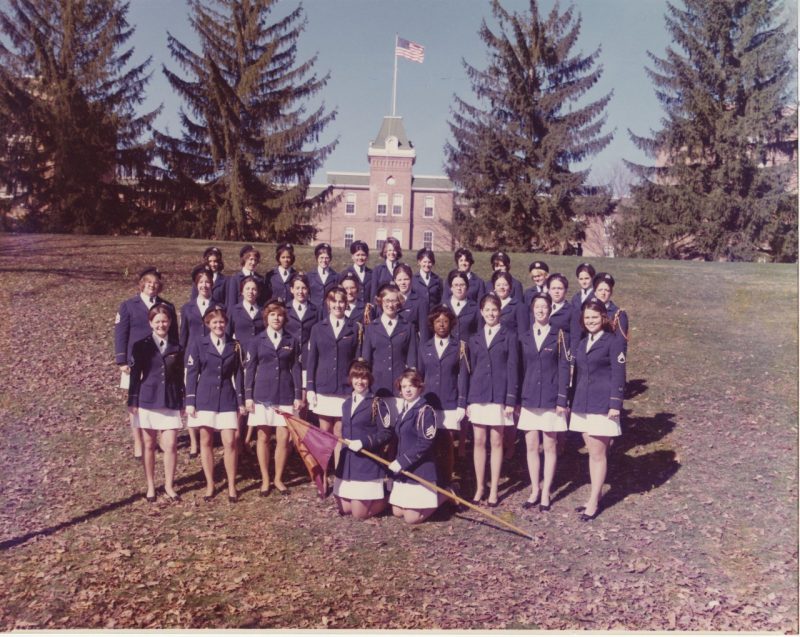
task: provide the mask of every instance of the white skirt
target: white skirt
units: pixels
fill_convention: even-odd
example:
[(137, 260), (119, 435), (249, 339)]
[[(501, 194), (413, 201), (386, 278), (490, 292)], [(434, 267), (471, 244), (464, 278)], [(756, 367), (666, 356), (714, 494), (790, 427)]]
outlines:
[[(282, 427), (286, 426), (284, 417), (280, 415), (273, 409), (273, 405), (255, 402), (255, 412), (248, 414), (248, 426), (261, 426)], [(277, 408), (283, 411), (294, 415), (293, 405), (284, 406), (278, 405)]]
[(133, 426), (141, 429), (162, 430), (175, 430), (182, 429), (182, 424), (179, 410), (167, 409), (148, 409), (139, 407), (133, 419)]
[(457, 411), (455, 408), (450, 410), (437, 410), (435, 412), (437, 428), (455, 431), (460, 431), (460, 422), (457, 418)]
[(337, 396), (321, 394), (317, 394), (317, 404), (310, 410), (319, 415), (337, 418), (342, 418), (342, 409), (345, 398)]
[(367, 481), (347, 480), (343, 480), (335, 477), (334, 481), (333, 494), (343, 499), (356, 500), (383, 500), (385, 496), (384, 487), (384, 482), (382, 478)]
[(582, 414), (572, 412), (569, 427), (570, 431), (583, 432), (595, 436), (601, 436), (616, 437), (621, 435), (621, 430), (619, 418), (612, 419), (602, 414)]
[(187, 416), (187, 426), (191, 428), (204, 427), (209, 427), (218, 430), (237, 429), (238, 425), (238, 413), (234, 411), (223, 412), (205, 411), (201, 410), (196, 412), (196, 417)]
[(389, 501), (390, 504), (403, 508), (412, 509), (425, 509), (438, 507), (440, 502), (438, 493), (429, 489), (424, 485), (417, 483), (409, 483), (394, 481)]
[(473, 424), (489, 426), (514, 426), (513, 416), (507, 417), (504, 412), (504, 405), (492, 403), (478, 403), (467, 406), (467, 415), (469, 419)]
[(555, 409), (534, 408), (528, 409), (522, 406), (518, 423), (518, 429), (524, 431), (532, 431), (536, 430), (548, 432), (556, 432), (567, 431), (567, 424), (565, 416), (556, 414)]

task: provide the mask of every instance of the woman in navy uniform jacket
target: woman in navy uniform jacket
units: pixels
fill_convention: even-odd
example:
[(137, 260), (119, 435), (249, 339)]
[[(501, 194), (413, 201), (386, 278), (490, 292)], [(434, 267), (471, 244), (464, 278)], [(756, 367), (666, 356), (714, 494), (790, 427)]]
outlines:
[(590, 299), (585, 303), (582, 313), (583, 326), (588, 335), (581, 341), (576, 350), (572, 352), (574, 369), (574, 389), (571, 407), (570, 430), (581, 432), (589, 454), (589, 463), (591, 490), (585, 505), (579, 508), (582, 521), (594, 520), (599, 510), (599, 502), (607, 468), (607, 450), (610, 438), (621, 435), (620, 420), (625, 388), (626, 362), (623, 339), (616, 337), (612, 331), (605, 306), (599, 299)]
[(142, 432), (144, 451), (144, 466), (147, 483), (146, 499), (152, 503), (156, 500), (154, 476), (155, 450), (158, 432), (162, 432), (160, 444), (164, 455), (165, 493), (170, 500), (176, 501), (181, 500), (173, 486), (177, 456), (176, 449), (177, 431), (182, 428), (181, 413), (184, 407), (184, 370), (183, 351), (178, 344), (169, 340), (168, 335), (172, 320), (172, 309), (163, 304), (157, 304), (149, 310), (148, 317), (151, 328), (151, 333), (133, 345), (130, 363), (130, 384), (128, 394), (128, 408), (133, 418), (133, 425)]
[(427, 341), (430, 335), (427, 319), (428, 317), (429, 306), (425, 295), (412, 286), (412, 269), (406, 264), (398, 264), (395, 269), (394, 276), (394, 282), (401, 294), (403, 299), (399, 315), (408, 323), (414, 325), (418, 338), (419, 343)]
[(400, 296), (398, 288), (393, 284), (387, 284), (377, 293), (377, 300), (383, 310), (380, 317), (365, 327), (362, 348), (362, 355), (373, 371), (374, 380), (372, 386), (373, 391), (378, 395), (383, 397), (392, 395), (396, 378), (407, 368), (417, 368), (417, 339), (414, 326), (407, 323), (399, 316)]
[(615, 283), (614, 279), (610, 273), (602, 272), (596, 275), (593, 281), (594, 293), (595, 298), (599, 299), (605, 305), (608, 315), (609, 322), (614, 333), (623, 340), (625, 351), (627, 351), (627, 344), (629, 333), (629, 322), (627, 312), (619, 308), (611, 299)]
[[(527, 320), (528, 314), (522, 303), (512, 296), (513, 279), (510, 274), (501, 270), (494, 272), (491, 279), (492, 291), (497, 296), (501, 303), (501, 308), (500, 323), (510, 331), (517, 332)], [(479, 327), (483, 327), (483, 322), (479, 317)]]
[[(161, 274), (155, 266), (149, 266), (139, 272), (138, 277), (139, 294), (123, 302), (120, 306), (115, 318), (115, 361), (121, 372), (120, 388), (128, 389), (130, 382), (130, 361), (134, 344), (152, 332), (148, 314), (149, 310), (156, 305), (165, 305), (171, 314), (171, 319), (167, 339), (174, 343), (178, 343), (178, 325), (177, 316), (173, 305), (159, 296), (162, 286)], [(133, 418), (129, 414), (129, 419), (134, 446), (134, 456), (137, 460), (142, 457), (142, 438), (140, 430), (133, 425)]]
[[(497, 251), (491, 255), (490, 262), (493, 272), (501, 271), (506, 272), (510, 275), (511, 263), (509, 255), (501, 251)], [(522, 283), (511, 275), (511, 295), (518, 303), (522, 304), (524, 299), (524, 295)]]
[[(330, 308), (330, 315), (312, 326), (306, 359), (307, 370), (306, 391), (306, 400), (311, 410), (317, 415), (321, 429), (341, 437), (342, 417), (342, 406), (350, 392), (348, 374), (351, 364), (356, 358), (359, 346), (359, 335), (360, 325), (355, 321), (348, 321), (344, 315), (344, 310), (346, 303), (346, 292), (338, 287), (328, 291), (327, 302)], [(338, 463), (340, 448), (336, 447), (334, 467)]]
[(302, 380), (301, 385), (304, 390), (306, 386), (307, 364), (306, 359), (312, 327), (319, 321), (322, 309), (309, 302), (308, 298), (309, 282), (307, 276), (300, 272), (295, 272), (290, 279), (289, 292), (291, 296), (286, 302), (287, 315), (285, 329), (291, 335), (298, 341), (300, 349), (300, 361), (302, 373)]
[(369, 297), (372, 287), (372, 269), (366, 265), (369, 255), (369, 249), (366, 243), (360, 240), (356, 240), (350, 246), (353, 263), (340, 273), (339, 278), (340, 285), (349, 272), (356, 276), (359, 284), (358, 295), (358, 299), (364, 303), (373, 301), (372, 297)]
[(291, 298), (291, 291), (290, 291), (292, 276), (296, 271), (293, 266), (295, 262), (294, 247), (289, 243), (285, 243), (277, 246), (276, 251), (276, 261), (278, 265), (265, 275), (265, 284), (270, 299), (278, 299), (286, 305)]
[[(203, 254), (204, 263), (212, 273), (212, 288), (211, 297), (216, 304), (224, 305), (226, 300), (227, 288), (227, 277), (222, 273), (224, 266), (221, 250), (216, 247), (208, 247)], [(197, 286), (193, 284), (190, 295), (190, 301), (194, 301), (198, 295)]]
[(334, 487), (334, 494), (340, 514), (350, 514), (357, 519), (366, 519), (382, 512), (386, 505), (383, 479), (385, 475), (385, 469), (374, 460), (357, 452), (365, 449), (377, 454), (392, 437), (393, 433), (391, 415), (385, 401), (374, 396), (370, 390), (372, 375), (368, 365), (362, 361), (354, 361), (349, 372), (349, 382), (353, 389), (342, 405), (342, 435), (349, 443), (342, 448), (340, 458), (336, 465)]
[(384, 261), (375, 268), (372, 274), (370, 297), (367, 302), (374, 303), (379, 290), (383, 285), (393, 282), (394, 272), (395, 268), (402, 257), (402, 252), (400, 243), (395, 237), (388, 237), (382, 246), (380, 255)]
[(458, 321), (449, 306), (439, 305), (432, 310), (428, 317), (428, 323), (434, 337), (420, 345), (419, 358), (419, 370), (426, 387), (425, 399), (436, 411), (437, 423), (442, 441), (437, 444), (437, 458), (440, 478), (444, 484), (449, 484), (452, 475), (454, 463), (453, 451), (454, 443), (453, 431), (460, 431), (462, 421), (465, 416), (466, 402), (469, 380), (466, 345), (451, 334)]
[(349, 321), (367, 324), (375, 317), (370, 310), (365, 318), (365, 303), (360, 297), (360, 285), (359, 280), (356, 274), (352, 272), (348, 272), (341, 279), (341, 287), (345, 290), (346, 294), (345, 316)]
[(477, 484), (473, 501), (478, 502), (483, 499), (485, 478), (487, 428), (489, 433), (491, 451), (490, 460), (491, 474), (488, 506), (496, 506), (498, 501), (498, 487), (503, 454), (503, 429), (507, 426), (513, 427), (513, 411), (517, 404), (519, 376), (517, 335), (500, 324), (500, 300), (493, 294), (486, 294), (480, 304), (484, 327), (470, 339), (469, 348), (471, 374), (467, 399), (468, 406), (467, 414), (473, 425), (474, 437), (473, 457)]
[[(470, 250), (466, 248), (458, 248), (453, 255), (457, 270), (465, 275), (468, 285), (466, 293), (467, 298), (477, 303), (486, 294), (485, 282), (470, 270), (474, 264), (474, 258)], [(449, 285), (444, 291), (444, 302), (448, 301), (452, 292)]]
[(445, 304), (450, 307), (457, 319), (457, 323), (453, 331), (456, 338), (466, 342), (478, 331), (479, 313), (478, 303), (467, 298), (468, 280), (466, 274), (457, 270), (452, 270), (447, 277), (447, 288), (451, 293)]
[(403, 408), (395, 426), (395, 433), (397, 437), (397, 456), (389, 466), (389, 470), (396, 474), (389, 502), (392, 506), (392, 514), (410, 524), (417, 524), (428, 518), (436, 509), (440, 503), (438, 493), (399, 472), (408, 471), (432, 483), (437, 484), (437, 474), (433, 451), (434, 442), (436, 434), (436, 421), (434, 411), (422, 395), (425, 387), (421, 376), (417, 370), (407, 370), (397, 379), (396, 388), (403, 399)]
[(205, 313), (204, 321), (208, 328), (208, 336), (191, 339), (186, 362), (187, 373), (186, 398), (187, 423), (190, 429), (200, 428), (200, 456), (206, 483), (205, 501), (210, 501), (214, 494), (214, 467), (213, 432), (219, 430), (224, 450), (224, 463), (228, 485), (228, 499), (232, 502), (237, 501), (236, 480), (238, 453), (237, 437), (238, 431), (238, 414), (245, 415), (243, 383), (244, 379), (239, 343), (226, 334), (227, 316), (223, 306), (217, 305)]
[(321, 243), (316, 246), (314, 251), (317, 267), (313, 270), (307, 273), (307, 277), (309, 284), (309, 299), (310, 303), (319, 309), (322, 316), (327, 316), (328, 312), (325, 302), (328, 292), (332, 289), (338, 286), (338, 275), (330, 266), (332, 255), (332, 249), (329, 243)]
[(255, 269), (260, 262), (261, 258), (260, 252), (251, 245), (241, 247), (240, 256), (241, 270), (227, 278), (227, 286), (224, 304), (226, 308), (234, 308), (241, 300), (242, 282), (244, 278), (251, 277), (258, 283), (259, 289), (259, 295), (257, 302), (262, 305), (269, 296), (269, 290), (265, 288), (265, 282), (264, 278), (256, 273)]
[(262, 308), (259, 304), (258, 299), (260, 292), (260, 285), (255, 277), (245, 277), (242, 281), (241, 301), (230, 310), (229, 316), (230, 320), (228, 332), (240, 342), (242, 350), (246, 352), (252, 342), (264, 331), (265, 327), (262, 316)]
[(596, 274), (595, 268), (590, 263), (582, 263), (576, 269), (576, 277), (578, 281), (579, 289), (573, 296), (570, 302), (572, 306), (570, 344), (571, 350), (575, 350), (580, 342), (586, 335), (582, 330), (581, 313), (583, 304), (594, 295), (593, 281)]
[(433, 251), (426, 248), (422, 248), (417, 253), (417, 261), (419, 268), (419, 272), (413, 275), (412, 286), (427, 300), (429, 308), (441, 303), (443, 292), (443, 288), (442, 279), (432, 269), (435, 264), (435, 256)]
[(257, 455), (262, 478), (261, 494), (266, 496), (270, 490), (269, 465), (270, 461), (269, 452), (270, 426), (276, 428), (275, 476), (275, 487), (282, 494), (288, 494), (288, 489), (282, 479), (289, 450), (289, 437), (284, 418), (276, 412), (275, 408), (291, 413), (298, 412), (302, 404), (301, 372), (299, 358), (301, 344), (284, 329), (286, 318), (286, 307), (281, 303), (273, 300), (263, 309), (262, 314), (266, 328), (248, 347), (245, 362), (245, 376), (244, 380), (246, 407), (249, 413), (248, 424), (257, 429)]
[(525, 432), (528, 469), (531, 481), (531, 492), (523, 508), (528, 509), (540, 502), (539, 480), (540, 464), (539, 432), (542, 431), (544, 454), (544, 477), (541, 492), (540, 511), (550, 511), (550, 494), (556, 466), (558, 433), (567, 431), (566, 412), (569, 380), (570, 358), (565, 334), (550, 321), (552, 300), (548, 293), (539, 293), (533, 297), (531, 312), (534, 318), (533, 325), (519, 333), (521, 363), (523, 374), (521, 389), (521, 408), (518, 428)]

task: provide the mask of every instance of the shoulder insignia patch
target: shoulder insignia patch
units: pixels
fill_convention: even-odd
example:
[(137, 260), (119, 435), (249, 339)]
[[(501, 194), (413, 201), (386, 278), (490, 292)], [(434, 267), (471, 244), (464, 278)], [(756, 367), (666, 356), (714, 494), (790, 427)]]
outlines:
[(119, 312), (117, 312), (115, 318), (115, 324), (119, 324), (121, 320), (121, 318)]
[(190, 354), (187, 361), (187, 366), (192, 366), (194, 365), (194, 361), (192, 356)]
[(625, 364), (626, 362), (626, 360), (624, 352), (620, 352), (620, 353), (617, 358), (617, 362), (621, 364)]
[(431, 440), (435, 437), (436, 430), (435, 423), (434, 423), (425, 428), (423, 433), (426, 439)]

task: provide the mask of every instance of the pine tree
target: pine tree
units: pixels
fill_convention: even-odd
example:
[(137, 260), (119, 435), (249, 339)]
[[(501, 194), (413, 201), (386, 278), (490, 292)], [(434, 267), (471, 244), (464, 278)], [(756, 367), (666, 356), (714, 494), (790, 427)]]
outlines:
[(308, 223), (317, 200), (305, 200), (310, 179), (335, 146), (335, 142), (311, 149), (336, 112), (325, 113), (324, 105), (309, 114), (304, 104), (325, 86), (329, 75), (319, 78), (312, 71), (317, 56), (297, 65), (297, 42), (305, 26), (301, 6), (277, 21), (269, 22), (276, 0), (191, 0), (191, 23), (200, 39), (202, 51), (196, 53), (169, 34), (168, 43), (172, 55), (190, 77), (183, 78), (164, 67), (167, 78), (186, 103), (188, 111), (181, 112), (182, 138), (157, 135), (170, 176), (170, 183), (193, 181), (201, 185), (202, 197), (184, 201), (200, 221), (199, 234), (215, 233), (220, 238), (298, 239), (313, 230)]
[(140, 197), (135, 180), (121, 179), (118, 175), (139, 177), (147, 172), (151, 151), (149, 145), (140, 141), (158, 111), (137, 115), (135, 109), (143, 102), (150, 60), (129, 68), (134, 49), (123, 49), (134, 30), (126, 22), (128, 3), (120, 0), (9, 0), (7, 8), (0, 10), (0, 31), (5, 37), (0, 46), (0, 130), (0, 185), (15, 195), (4, 203), (28, 209), (23, 228), (35, 230), (105, 233), (124, 227)]
[[(665, 113), (660, 130), (651, 132), (651, 138), (629, 133), (636, 144), (656, 161), (655, 167), (627, 163), (642, 181), (632, 189), (634, 213), (615, 229), (620, 253), (654, 257), (720, 259), (751, 259), (766, 248), (776, 260), (797, 259), (797, 196), (787, 192), (791, 173), (796, 171), (796, 110), (788, 106), (793, 66), (790, 55), (793, 45), (785, 23), (778, 22), (779, 0), (684, 0), (683, 8), (669, 3), (665, 22), (675, 44), (668, 48), (663, 58), (650, 54), (653, 68), (647, 69)], [(793, 163), (774, 165), (777, 156), (795, 156)]]
[[(544, 251), (564, 251), (568, 240), (580, 238), (581, 199), (587, 194), (588, 171), (572, 171), (571, 165), (593, 156), (609, 143), (612, 135), (602, 133), (609, 94), (580, 107), (578, 103), (598, 81), (603, 69), (597, 65), (599, 49), (587, 56), (575, 52), (582, 21), (571, 6), (562, 13), (557, 2), (546, 18), (540, 16), (537, 0), (530, 0), (528, 14), (510, 13), (494, 0), (491, 7), (500, 29), (495, 33), (484, 20), (478, 34), (488, 50), (488, 66), (482, 71), (463, 61), (478, 103), (473, 105), (456, 96), (450, 127), (454, 142), (445, 145), (446, 167), (449, 177), (462, 192), (470, 210), (462, 211), (464, 222), (462, 239), (474, 245), (505, 247), (526, 250), (533, 245)], [(601, 198), (595, 211), (606, 211), (608, 198)]]

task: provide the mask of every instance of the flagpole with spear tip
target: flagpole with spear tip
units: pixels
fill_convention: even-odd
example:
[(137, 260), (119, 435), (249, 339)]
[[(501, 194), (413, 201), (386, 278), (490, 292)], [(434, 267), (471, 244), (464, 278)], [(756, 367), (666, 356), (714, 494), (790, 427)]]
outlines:
[[(535, 538), (522, 529), (458, 496), (451, 491), (446, 490), (406, 470), (401, 470), (400, 473), (412, 479), (430, 489), (447, 497), (512, 530), (522, 536), (532, 540)], [(309, 423), (289, 413), (273, 408), (280, 415), (284, 416), (287, 422), (298, 423), (313, 429), (318, 433), (335, 440), (341, 444), (347, 446), (349, 441), (334, 434), (316, 428)], [(358, 453), (362, 454), (388, 467), (391, 463), (383, 458), (362, 448)]]
[(397, 32), (395, 36), (394, 59), (394, 71), (393, 76), (392, 99), (392, 116), (394, 117), (396, 114), (396, 95), (397, 75), (398, 67), (397, 54), (398, 36)]

